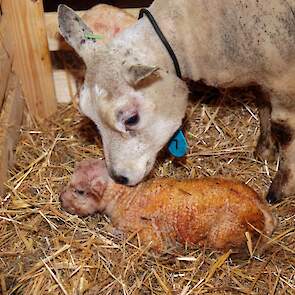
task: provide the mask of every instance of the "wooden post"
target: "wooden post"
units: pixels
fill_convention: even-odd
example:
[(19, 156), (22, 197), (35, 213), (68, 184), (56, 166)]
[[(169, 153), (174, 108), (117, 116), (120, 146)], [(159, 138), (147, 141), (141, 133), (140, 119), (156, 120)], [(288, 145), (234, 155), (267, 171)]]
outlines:
[(8, 168), (12, 166), (14, 162), (14, 151), (16, 144), (18, 140), (19, 132), (22, 121), (23, 115), (24, 104), (20, 86), (18, 79), (14, 73), (10, 73), (5, 96), (2, 108), (0, 114), (0, 178), (0, 200), (4, 190), (3, 183), (7, 180)]
[(20, 80), (29, 110), (33, 117), (39, 121), (46, 118), (56, 111), (57, 105), (54, 87), (51, 62), (48, 47), (42, 0), (1, 0), (2, 18), (4, 18), (4, 28), (1, 26), (1, 34), (4, 41), (4, 45), (8, 50), (10, 56), (13, 62), (13, 68)]

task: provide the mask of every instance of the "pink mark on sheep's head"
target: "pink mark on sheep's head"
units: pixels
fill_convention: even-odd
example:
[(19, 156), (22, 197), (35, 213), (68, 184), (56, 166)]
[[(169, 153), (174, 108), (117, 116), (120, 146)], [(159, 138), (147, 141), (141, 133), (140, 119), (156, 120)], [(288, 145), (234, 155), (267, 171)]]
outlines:
[[(155, 162), (157, 154), (166, 144), (182, 123), (187, 103), (188, 90), (185, 82), (178, 78), (175, 73), (162, 68), (156, 64), (141, 64), (142, 51), (137, 49), (130, 43), (133, 37), (134, 33), (128, 29), (119, 34), (107, 44), (102, 44), (85, 38), (85, 33), (92, 34), (91, 30), (87, 26), (70, 8), (63, 5), (59, 7), (59, 20), (60, 30), (65, 39), (83, 59), (87, 68), (84, 85), (80, 94), (80, 110), (96, 124), (101, 134), (106, 162), (109, 174), (116, 182), (127, 185), (136, 185), (150, 172)], [(142, 48), (146, 51), (146, 56), (150, 56), (148, 51), (149, 43)], [(141, 57), (136, 56), (140, 51)]]
[(71, 179), (66, 189), (61, 193), (60, 197), (60, 201), (62, 206), (67, 212), (72, 214), (76, 214), (80, 216), (86, 216), (91, 215), (99, 211), (100, 206), (100, 202), (103, 196), (107, 183), (110, 179), (108, 175), (106, 167), (103, 160), (99, 160), (88, 159), (78, 163), (73, 174)]

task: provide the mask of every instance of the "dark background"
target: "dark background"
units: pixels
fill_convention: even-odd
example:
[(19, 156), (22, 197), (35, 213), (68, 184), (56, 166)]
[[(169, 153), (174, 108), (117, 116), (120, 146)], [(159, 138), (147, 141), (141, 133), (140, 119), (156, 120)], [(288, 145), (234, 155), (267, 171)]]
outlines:
[(57, 9), (58, 4), (65, 4), (69, 6), (75, 10), (83, 10), (88, 9), (95, 5), (100, 3), (104, 3), (116, 6), (122, 8), (135, 8), (148, 6), (154, 1), (152, 0), (141, 0), (143, 1), (135, 0), (131, 1), (127, 0), (111, 0), (107, 1), (93, 0), (43, 0), (44, 6), (44, 10), (47, 12), (54, 11), (58, 10)]

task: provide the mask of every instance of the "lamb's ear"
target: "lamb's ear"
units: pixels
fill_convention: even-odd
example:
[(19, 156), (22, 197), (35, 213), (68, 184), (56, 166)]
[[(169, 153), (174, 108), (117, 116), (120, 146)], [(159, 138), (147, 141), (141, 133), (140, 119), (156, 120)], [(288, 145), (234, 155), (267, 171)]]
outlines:
[(90, 56), (94, 49), (96, 40), (89, 38), (93, 33), (91, 30), (84, 22), (72, 9), (65, 5), (62, 4), (58, 6), (58, 17), (59, 29), (61, 34), (69, 45), (71, 45), (80, 56), (86, 61)]
[(140, 82), (145, 79), (149, 77), (157, 71), (159, 70), (159, 67), (154, 66), (150, 66), (138, 64), (134, 65), (131, 65), (124, 67), (123, 72), (124, 77), (127, 82), (131, 85), (135, 86)]

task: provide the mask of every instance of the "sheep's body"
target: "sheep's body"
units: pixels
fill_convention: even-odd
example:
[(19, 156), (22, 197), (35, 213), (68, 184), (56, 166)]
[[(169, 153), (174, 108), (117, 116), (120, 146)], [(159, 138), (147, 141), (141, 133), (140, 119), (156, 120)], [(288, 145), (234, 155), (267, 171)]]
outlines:
[(123, 30), (135, 23), (137, 19), (135, 17), (123, 10), (113, 6), (105, 4), (98, 4), (93, 7), (85, 12), (82, 17), (83, 21), (90, 27), (94, 34), (101, 35), (102, 39), (99, 42), (105, 44), (111, 40), (112, 38)]
[[(295, 0), (251, 1), (223, 0), (155, 0), (149, 9), (177, 57), (184, 80), (202, 81), (209, 86), (225, 89), (250, 86), (256, 89), (256, 100), (260, 111), (261, 133), (256, 152), (263, 158), (274, 158), (277, 145), (273, 140), (272, 131), (280, 146), (280, 166), (267, 196), (270, 202), (278, 201), (281, 197), (295, 194), (295, 118), (295, 52), (294, 48), (295, 34)], [(70, 9), (62, 4), (59, 8), (59, 21), (61, 34), (85, 61), (87, 68), (83, 90), (80, 96), (80, 110), (96, 123), (101, 133), (107, 167), (115, 181), (129, 185), (137, 185), (151, 171), (158, 152), (169, 142), (182, 123), (187, 105), (188, 87), (176, 74), (174, 64), (151, 24), (150, 20), (145, 16), (130, 27), (118, 34), (106, 44), (85, 39), (85, 32), (92, 33), (85, 23)], [(134, 118), (132, 125), (128, 120)]]

